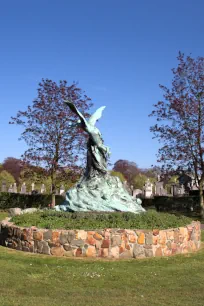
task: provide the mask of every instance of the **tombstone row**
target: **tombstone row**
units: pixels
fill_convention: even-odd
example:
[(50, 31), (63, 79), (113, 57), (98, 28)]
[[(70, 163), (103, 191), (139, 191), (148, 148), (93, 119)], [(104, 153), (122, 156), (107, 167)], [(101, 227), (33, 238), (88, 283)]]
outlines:
[[(9, 185), (9, 187), (7, 186), (5, 182), (3, 182), (1, 188), (1, 192), (18, 193), (18, 191), (17, 184), (15, 183)], [(21, 185), (19, 194), (29, 194), (28, 189), (25, 182)], [(60, 189), (56, 191), (56, 195), (57, 194), (61, 195), (65, 193), (65, 189), (63, 185), (61, 185)], [(42, 194), (46, 194), (46, 189), (45, 184), (41, 184), (41, 185), (39, 193)], [(36, 191), (35, 187), (35, 183), (32, 183), (31, 186), (31, 193), (34, 193)], [(50, 194), (52, 191), (53, 190), (50, 190)]]
[[(132, 193), (133, 197), (137, 197), (140, 196), (144, 198), (151, 198), (156, 195), (157, 196), (178, 196), (185, 195), (187, 191), (186, 190), (184, 185), (182, 184), (173, 184), (172, 182), (170, 193), (168, 194), (166, 189), (164, 187), (164, 182), (162, 181), (158, 181), (154, 184), (153, 185), (149, 180), (149, 178), (144, 185), (142, 190), (140, 189), (134, 189)], [(189, 186), (190, 191), (191, 190), (195, 190), (196, 186), (192, 184), (192, 186)]]
[[(155, 183), (155, 187), (153, 191), (153, 187), (154, 185), (148, 179), (145, 184), (142, 190), (138, 189), (133, 190), (133, 188), (132, 187), (130, 192), (131, 192), (133, 196), (134, 197), (141, 196), (145, 198), (150, 198), (154, 196), (154, 195), (161, 196), (166, 196), (167, 192), (164, 188), (163, 183), (162, 181), (158, 181)], [(179, 184), (172, 184), (171, 189), (171, 195), (175, 196), (177, 195), (181, 195), (185, 194), (185, 190), (184, 185), (179, 186)], [(5, 182), (3, 182), (1, 188), (1, 192), (18, 193), (18, 190), (16, 182), (12, 184), (8, 187)], [(19, 193), (22, 194), (29, 194), (30, 192), (27, 191), (29, 188), (28, 189), (25, 182), (21, 185)], [(41, 184), (40, 190), (36, 192), (42, 194), (46, 194), (46, 189), (45, 184)], [(60, 189), (56, 191), (56, 195), (57, 194), (61, 195), (65, 193), (65, 189), (63, 185), (61, 185)], [(35, 183), (32, 183), (31, 186), (31, 193), (33, 193), (36, 191), (35, 187)], [(53, 192), (52, 191), (51, 189), (48, 193), (49, 193)], [(192, 189), (196, 188), (194, 187), (194, 185)]]

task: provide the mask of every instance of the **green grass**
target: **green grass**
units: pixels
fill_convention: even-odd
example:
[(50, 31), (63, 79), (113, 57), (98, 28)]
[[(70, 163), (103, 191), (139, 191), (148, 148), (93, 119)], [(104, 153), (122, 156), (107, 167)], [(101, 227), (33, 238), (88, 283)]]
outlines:
[(7, 216), (8, 218), (8, 213), (5, 211), (1, 211), (0, 209), (0, 221), (6, 218)]
[(41, 255), (37, 255), (20, 252), (0, 247), (0, 305), (3, 306), (74, 306), (118, 306), (131, 305), (146, 306), (175, 305), (192, 306), (203, 305), (204, 295), (203, 287), (204, 281), (204, 248), (197, 253), (185, 255), (179, 255), (171, 257), (136, 260), (117, 261), (70, 259), (52, 257)]
[(13, 217), (12, 220), (16, 225), (23, 226), (36, 226), (40, 228), (58, 229), (90, 229), (113, 228), (124, 228), (147, 229), (160, 228), (158, 229), (177, 227), (186, 225), (191, 223), (192, 220), (186, 217), (182, 216), (176, 216), (171, 214), (163, 213), (158, 213), (155, 211), (150, 211), (138, 215), (131, 213), (62, 213), (51, 211), (47, 211), (30, 214), (26, 214), (18, 216)]
[[(199, 252), (185, 255), (177, 255), (172, 257), (135, 260), (110, 261), (106, 260), (92, 259), (74, 259), (60, 258), (36, 254), (31, 254), (0, 247), (0, 305), (5, 306), (113, 306), (181, 306), (202, 306), (204, 298), (203, 283), (204, 285), (204, 247)], [(0, 213), (0, 218), (5, 217), (5, 213)], [(202, 232), (202, 238), (204, 241), (204, 232)]]

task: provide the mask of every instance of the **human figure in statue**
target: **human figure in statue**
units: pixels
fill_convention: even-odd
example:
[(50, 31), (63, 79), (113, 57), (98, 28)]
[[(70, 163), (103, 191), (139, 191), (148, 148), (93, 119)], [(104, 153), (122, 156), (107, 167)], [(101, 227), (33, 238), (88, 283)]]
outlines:
[(88, 133), (89, 137), (87, 144), (87, 165), (86, 169), (85, 174), (84, 176), (88, 179), (96, 175), (105, 174), (107, 173), (107, 161), (109, 154), (110, 156), (110, 151), (108, 147), (103, 144), (103, 141), (102, 136), (100, 132), (95, 126), (96, 121), (101, 118), (103, 110), (105, 109), (105, 106), (100, 107), (87, 121), (85, 118), (81, 113), (76, 107), (74, 104), (68, 101), (64, 101), (76, 115), (80, 118), (78, 122), (79, 125), (84, 131)]
[(95, 126), (96, 121), (101, 117), (105, 106), (101, 107), (88, 119), (85, 118), (72, 102), (68, 101), (64, 101), (69, 107), (79, 118), (77, 125), (81, 127), (88, 134), (89, 138), (87, 144), (87, 164), (85, 172), (82, 176), (78, 183), (67, 191), (65, 200), (62, 204), (55, 207), (56, 210), (61, 211), (67, 211), (71, 212), (78, 211), (130, 211), (136, 213), (140, 213), (145, 211), (141, 205), (141, 201), (134, 199), (127, 191), (118, 177), (111, 176), (107, 168), (107, 161), (110, 154), (110, 151), (108, 147), (104, 145), (101, 133)]

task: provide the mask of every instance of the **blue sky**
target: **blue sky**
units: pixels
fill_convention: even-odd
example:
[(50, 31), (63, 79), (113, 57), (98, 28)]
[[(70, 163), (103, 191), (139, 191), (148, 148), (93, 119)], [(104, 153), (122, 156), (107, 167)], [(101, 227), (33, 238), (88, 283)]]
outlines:
[(18, 141), (21, 131), (20, 127), (8, 124), (10, 117), (30, 105), (37, 94), (38, 83), (43, 78), (49, 78), (57, 82), (61, 79), (66, 79), (70, 84), (74, 81), (78, 81), (80, 86), (93, 101), (94, 109), (103, 105), (107, 106), (99, 125), (106, 145), (111, 147), (112, 155), (111, 159), (113, 163), (119, 159), (125, 159), (136, 162), (140, 167), (149, 167), (156, 162), (156, 154), (159, 146), (156, 140), (152, 140), (152, 135), (148, 129), (155, 120), (147, 116), (152, 111), (152, 105), (162, 98), (162, 93), (158, 85), (170, 85), (172, 77), (171, 69), (177, 65), (176, 57), (179, 50), (194, 57), (204, 55), (204, 40), (203, 36), (204, 22), (203, 14), (204, 10), (204, 2), (200, 0), (173, 0), (169, 1), (153, 0), (106, 0), (100, 1), (86, 0), (38, 0), (32, 1), (18, 0), (2, 1), (0, 11), (0, 102), (1, 106), (0, 119), (0, 162), (8, 156), (19, 157), (24, 151), (26, 147), (24, 143)]

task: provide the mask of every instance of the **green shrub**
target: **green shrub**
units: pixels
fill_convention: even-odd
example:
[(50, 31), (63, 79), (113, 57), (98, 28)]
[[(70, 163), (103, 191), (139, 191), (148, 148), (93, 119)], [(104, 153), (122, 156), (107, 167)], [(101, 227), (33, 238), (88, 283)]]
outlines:
[(191, 212), (191, 211), (199, 213), (200, 211), (199, 196), (190, 196), (174, 197), (160, 196), (156, 196), (155, 198), (154, 196), (153, 202), (158, 212), (159, 211), (179, 212)]
[[(6, 209), (18, 207), (22, 209), (34, 207), (39, 208), (49, 207), (48, 206), (52, 201), (52, 195), (42, 195), (44, 194), (30, 195), (24, 194), (0, 192), (0, 209)], [(64, 197), (59, 195), (56, 195), (56, 205), (60, 204), (64, 201)]]
[(40, 228), (59, 229), (95, 229), (110, 228), (143, 229), (151, 229), (156, 228), (160, 229), (177, 227), (186, 225), (191, 223), (192, 220), (186, 217), (182, 216), (177, 217), (177, 216), (165, 213), (159, 213), (151, 210), (147, 212), (138, 215), (133, 213), (121, 213), (117, 212), (111, 213), (96, 213), (98, 212), (88, 213), (79, 212), (77, 213), (61, 212), (57, 212), (49, 210), (47, 211), (34, 213), (32, 214), (26, 214), (18, 216), (13, 217), (12, 220), (16, 225), (29, 227), (32, 226), (36, 226)]
[(15, 179), (14, 178), (8, 171), (4, 170), (0, 172), (0, 185), (1, 187), (3, 182), (6, 183), (7, 187), (11, 184), (15, 183)]
[(154, 196), (154, 198), (150, 199), (142, 199), (142, 206), (145, 208), (151, 207), (155, 207), (157, 211), (164, 212), (175, 212), (194, 215), (192, 214), (196, 213), (199, 214), (200, 212), (199, 196), (181, 196), (177, 197), (163, 196)]

